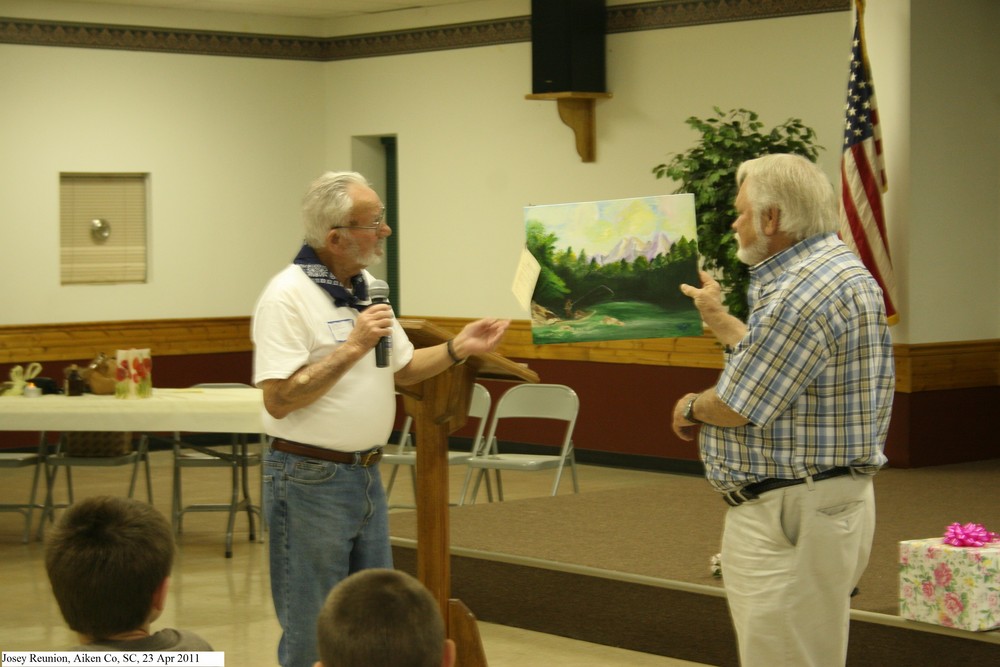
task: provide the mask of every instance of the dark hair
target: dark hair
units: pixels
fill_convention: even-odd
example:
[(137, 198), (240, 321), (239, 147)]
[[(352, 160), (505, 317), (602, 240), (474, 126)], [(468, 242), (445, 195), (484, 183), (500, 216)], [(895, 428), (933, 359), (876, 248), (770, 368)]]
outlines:
[(174, 543), (170, 524), (153, 506), (126, 498), (102, 496), (89, 498), (73, 504), (68, 508), (45, 544), (45, 566), (56, 599), (65, 620), (72, 630), (98, 640), (142, 627), (149, 615), (155, 590), (170, 575), (174, 554)]
[(320, 658), (325, 667), (441, 667), (445, 638), (444, 623), (436, 601), (424, 585), (404, 572), (386, 569), (368, 569), (356, 573), (341, 581), (329, 594), (318, 619), (318, 643)]

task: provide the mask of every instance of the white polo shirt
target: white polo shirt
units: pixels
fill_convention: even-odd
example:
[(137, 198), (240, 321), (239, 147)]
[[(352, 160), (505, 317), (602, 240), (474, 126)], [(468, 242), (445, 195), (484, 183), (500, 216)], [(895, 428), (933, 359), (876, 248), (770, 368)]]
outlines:
[[(415, 349), (398, 322), (394, 318), (390, 367), (377, 369), (374, 348), (343, 375), (328, 393), (307, 407), (295, 411), (282, 419), (276, 419), (264, 410), (263, 421), (266, 434), (283, 439), (348, 452), (362, 451), (386, 443), (393, 427), (396, 407), (394, 373), (409, 363)], [(299, 266), (291, 264), (272, 278), (258, 299), (252, 320), (251, 335), (254, 345), (254, 384), (271, 379), (286, 379), (299, 369), (324, 357), (346, 341), (359, 313), (351, 307), (335, 307), (330, 295), (310, 279)], [(365, 280), (369, 285), (374, 277), (364, 270)]]

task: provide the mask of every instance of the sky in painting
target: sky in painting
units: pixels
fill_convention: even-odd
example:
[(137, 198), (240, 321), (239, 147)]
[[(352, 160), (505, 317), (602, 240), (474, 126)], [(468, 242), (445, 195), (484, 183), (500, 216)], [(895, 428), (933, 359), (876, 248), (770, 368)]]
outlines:
[(526, 220), (541, 222), (547, 230), (558, 237), (557, 248), (572, 248), (578, 255), (582, 249), (589, 256), (608, 253), (623, 239), (633, 237), (647, 240), (662, 231), (674, 242), (683, 237), (695, 239), (695, 222), (694, 199), (691, 194), (683, 194), (564, 204), (529, 206), (525, 213)]

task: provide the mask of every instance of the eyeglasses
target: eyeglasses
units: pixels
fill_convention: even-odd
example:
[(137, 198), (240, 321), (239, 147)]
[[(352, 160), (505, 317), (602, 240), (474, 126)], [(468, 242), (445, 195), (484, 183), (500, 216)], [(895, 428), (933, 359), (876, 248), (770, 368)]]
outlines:
[(348, 229), (367, 230), (371, 230), (377, 233), (383, 224), (385, 224), (385, 209), (383, 208), (372, 224), (366, 225), (343, 225), (330, 227), (330, 229)]

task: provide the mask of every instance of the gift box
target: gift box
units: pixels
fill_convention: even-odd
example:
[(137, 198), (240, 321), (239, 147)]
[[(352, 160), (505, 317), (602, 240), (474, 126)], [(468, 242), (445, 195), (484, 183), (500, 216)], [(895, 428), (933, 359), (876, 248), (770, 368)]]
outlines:
[(981, 546), (955, 546), (946, 543), (944, 538), (933, 538), (899, 542), (900, 566), (899, 573), (899, 615), (904, 618), (973, 631), (985, 631), (1000, 627), (1000, 542), (989, 542)]

